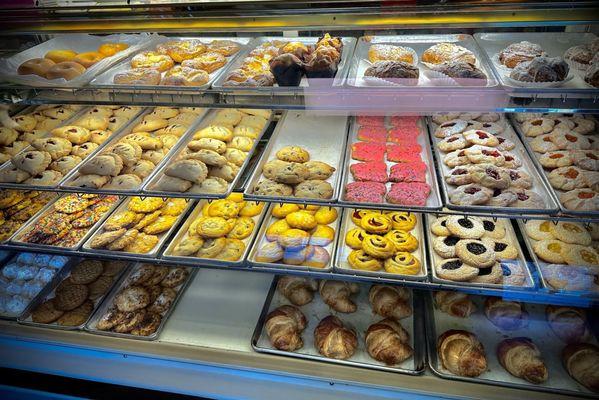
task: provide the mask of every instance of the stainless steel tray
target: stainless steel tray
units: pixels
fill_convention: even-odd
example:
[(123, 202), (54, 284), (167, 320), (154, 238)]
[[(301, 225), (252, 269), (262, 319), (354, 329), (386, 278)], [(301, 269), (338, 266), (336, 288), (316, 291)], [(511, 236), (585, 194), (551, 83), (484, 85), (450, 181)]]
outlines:
[[(24, 315), (28, 314), (39, 299), (45, 297), (51, 288), (55, 286), (61, 279), (63, 269), (70, 270), (70, 266), (78, 260), (78, 259), (60, 256), (54, 256), (45, 254), (44, 256), (51, 257), (59, 257), (65, 260), (61, 268), (56, 268), (57, 271), (50, 281), (45, 284), (38, 294), (31, 299), (30, 300), (27, 306), (20, 314), (16, 315), (4, 314), (0, 313), (0, 319), (15, 321)], [(18, 256), (25, 254), (39, 255), (28, 251), (15, 253), (13, 257), (5, 261), (0, 269), (0, 273), (4, 267), (12, 261), (17, 259)]]
[[(479, 296), (470, 296), (477, 308), (476, 312), (466, 318), (453, 317), (435, 309), (433, 305), (432, 294), (427, 294), (426, 298), (427, 304), (426, 312), (428, 359), (429, 366), (433, 372), (441, 378), (465, 381), (469, 382), (505, 386), (514, 388), (549, 392), (570, 395), (583, 395), (595, 397), (592, 393), (569, 376), (563, 365), (561, 358), (561, 351), (566, 345), (552, 331), (547, 325), (544, 306), (539, 304), (525, 303), (525, 307), (529, 315), (529, 326), (513, 331), (502, 331), (491, 323), (484, 315), (484, 298)], [(455, 375), (443, 368), (437, 354), (437, 336), (450, 329), (462, 329), (474, 333), (482, 344), (485, 350), (488, 367), (487, 371), (475, 378), (465, 377)], [(496, 355), (496, 345), (508, 337), (512, 338), (521, 337), (529, 337), (539, 349), (548, 371), (548, 379), (544, 384), (535, 385), (512, 375), (501, 366)]]
[[(485, 52), (502, 86), (508, 90), (508, 94), (532, 90), (536, 92), (534, 97), (554, 97), (558, 94), (565, 91), (578, 93), (577, 95), (569, 94), (569, 97), (589, 97), (596, 96), (598, 89), (587, 84), (584, 80), (584, 72), (571, 67), (570, 72), (572, 79), (556, 87), (544, 87), (531, 83), (519, 82), (509, 78), (510, 69), (501, 64), (497, 55), (510, 44), (522, 41), (528, 41), (540, 45), (549, 57), (563, 57), (565, 51), (573, 46), (590, 43), (596, 36), (591, 33), (540, 32), (507, 32), (505, 33), (478, 33), (474, 35), (476, 41)], [(547, 96), (546, 93), (553, 93)]]
[(432, 271), (432, 281), (436, 283), (449, 284), (461, 287), (478, 288), (499, 288), (534, 289), (535, 285), (534, 280), (529, 269), (528, 264), (519, 243), (518, 238), (509, 219), (498, 219), (504, 222), (506, 234), (506, 239), (516, 247), (519, 255), (518, 259), (510, 261), (517, 262), (521, 266), (525, 274), (525, 283), (521, 286), (511, 286), (502, 284), (495, 284), (468, 282), (458, 282), (441, 278), (437, 275), (435, 266), (444, 259), (433, 250), (432, 242), (437, 237), (432, 233), (431, 228), (432, 224), (436, 221), (436, 217), (432, 215), (426, 215), (426, 230), (428, 237), (427, 244), (428, 248), (427, 251), (429, 258), (430, 271)]
[(98, 221), (89, 228), (87, 232), (74, 246), (67, 247), (24, 242), (22, 239), (25, 234), (31, 231), (39, 220), (55, 212), (53, 207), (55, 202), (61, 198), (74, 194), (67, 194), (60, 197), (46, 206), (43, 211), (39, 213), (35, 219), (30, 219), (27, 224), (23, 225), (9, 240), (10, 243), (25, 247), (28, 249), (44, 251), (50, 249), (59, 249), (67, 251), (75, 251), (79, 250), (84, 242), (93, 235), (98, 228), (105, 220), (119, 205), (123, 201), (119, 197), (111, 206), (109, 210), (104, 213)]
[(73, 181), (80, 176), (79, 170), (93, 159), (100, 155), (109, 153), (115, 145), (119, 143), (122, 138), (130, 133), (136, 125), (142, 121), (146, 114), (150, 113), (154, 108), (146, 109), (146, 110), (124, 126), (118, 134), (113, 134), (109, 140), (87, 158), (67, 175), (60, 184), (61, 189), (74, 191), (78, 192), (83, 191), (93, 193), (98, 193), (124, 195), (131, 195), (139, 193), (144, 184), (149, 181), (160, 168), (167, 163), (170, 157), (177, 152), (185, 140), (186, 136), (192, 134), (194, 126), (198, 124), (202, 117), (200, 114), (193, 123), (189, 127), (185, 133), (180, 137), (175, 145), (171, 148), (160, 162), (148, 176), (142, 180), (141, 184), (134, 188), (125, 190), (97, 188), (87, 188), (83, 189), (72, 185)]
[[(453, 43), (472, 51), (478, 62), (478, 67), (487, 75), (487, 83), (481, 87), (493, 88), (499, 86), (495, 76), (482, 51), (470, 34), (433, 34), (428, 35), (367, 36), (359, 38), (356, 47), (347, 78), (347, 85), (354, 87), (367, 87), (381, 89), (387, 88), (396, 90), (401, 86), (394, 84), (384, 85), (383, 83), (375, 85), (369, 83), (363, 79), (365, 70), (372, 64), (368, 60), (368, 50), (372, 44), (386, 44), (407, 47), (413, 49), (419, 61), (425, 50), (434, 45), (442, 42)], [(431, 70), (421, 62), (416, 63), (420, 73), (417, 85), (408, 87), (437, 87), (444, 86), (469, 88), (482, 86), (462, 86), (450, 77), (437, 78)]]
[[(189, 274), (186, 280), (176, 288), (177, 295), (170, 308), (164, 314), (158, 327), (154, 333), (148, 336), (139, 336), (127, 333), (119, 333), (100, 330), (96, 328), (97, 324), (101, 318), (113, 304), (115, 296), (127, 285), (129, 276), (142, 263), (137, 263), (128, 269), (126, 274), (123, 275), (118, 284), (114, 285), (112, 289), (102, 302), (85, 325), (85, 331), (95, 334), (113, 337), (151, 341), (157, 340), (171, 314), (188, 286), (193, 279), (196, 273), (195, 269), (188, 269)], [(167, 266), (171, 268), (176, 266)]]
[(269, 242), (266, 238), (266, 231), (271, 224), (279, 219), (273, 216), (271, 211), (275, 204), (271, 204), (266, 211), (264, 218), (262, 220), (262, 224), (247, 258), (247, 263), (252, 267), (266, 270), (279, 271), (301, 271), (330, 272), (333, 268), (333, 259), (336, 252), (336, 248), (339, 236), (341, 213), (341, 208), (335, 208), (339, 215), (335, 221), (328, 225), (335, 230), (335, 237), (331, 243), (324, 247), (330, 255), (330, 259), (326, 268), (318, 268), (299, 265), (292, 265), (281, 262), (273, 263), (256, 261), (256, 253), (261, 247)]
[[(549, 183), (548, 174), (538, 159), (538, 153), (532, 150), (529, 142), (532, 138), (525, 135), (521, 128), (521, 124), (519, 123), (510, 115), (510, 120), (516, 132), (517, 132), (527, 151), (533, 164), (548, 190), (555, 203), (558, 205), (561, 212), (568, 215), (589, 217), (594, 216), (599, 216), (599, 210), (595, 211), (587, 211), (571, 210), (565, 207), (559, 199), (561, 194), (566, 192), (555, 188)], [(599, 133), (595, 133), (595, 135), (599, 135)]]
[[(276, 289), (278, 277), (274, 277), (272, 284), (253, 334), (251, 343), (254, 350), (258, 352), (331, 363), (349, 366), (413, 375), (418, 375), (424, 372), (425, 355), (424, 344), (421, 339), (424, 335), (422, 312), (416, 311), (422, 309), (421, 300), (412, 292), (411, 306), (413, 310), (413, 315), (400, 321), (401, 325), (406, 329), (410, 337), (410, 345), (414, 350), (413, 356), (397, 366), (389, 366), (370, 357), (365, 347), (365, 333), (369, 325), (383, 319), (372, 312), (368, 299), (369, 284), (360, 284), (360, 292), (352, 298), (358, 307), (356, 312), (347, 314), (334, 312), (323, 302), (318, 293), (316, 293), (312, 302), (300, 307), (308, 322), (306, 328), (302, 333), (303, 347), (293, 352), (278, 350), (272, 346), (264, 327), (268, 313), (281, 305), (290, 304)], [(337, 360), (322, 356), (314, 346), (313, 332), (320, 320), (330, 314), (336, 315), (343, 321), (344, 325), (355, 330), (358, 338), (358, 346), (353, 356), (346, 360)]]
[[(310, 87), (306, 76), (303, 77), (298, 87), (279, 87), (276, 83), (272, 86), (249, 86), (245, 87), (241, 86), (225, 86), (224, 83), (229, 75), (232, 71), (241, 67), (245, 58), (249, 56), (249, 53), (257, 47), (266, 42), (275, 40), (289, 42), (296, 41), (304, 43), (306, 45), (315, 45), (319, 37), (292, 37), (270, 36), (268, 37), (258, 37), (252, 40), (244, 51), (227, 66), (225, 70), (216, 80), (211, 86), (215, 89), (242, 94), (249, 91), (266, 92), (275, 92), (279, 94), (292, 94), (302, 92)], [(356, 39), (352, 37), (341, 37), (343, 46), (340, 62), (338, 66), (338, 70), (333, 80), (332, 84), (316, 85), (312, 85), (312, 87), (335, 87), (342, 86), (346, 77), (350, 63), (350, 59), (354, 52), (354, 48), (356, 43)]]
[[(96, 229), (93, 235), (86, 240), (81, 249), (82, 252), (99, 255), (120, 255), (129, 256), (137, 258), (156, 258), (164, 244), (177, 227), (186, 216), (194, 201), (189, 199), (185, 208), (183, 211), (178, 217), (175, 223), (166, 231), (157, 235), (159, 239), (157, 243), (152, 250), (147, 253), (132, 253), (121, 250), (95, 249), (91, 248), (90, 244), (97, 235), (104, 232), (103, 224)], [(111, 215), (127, 210), (130, 202), (132, 198), (128, 198), (122, 202), (119, 207), (110, 214)]]
[[(360, 142), (357, 137), (359, 129), (359, 125), (353, 117), (350, 126), (350, 132), (345, 154), (345, 161), (339, 199), (339, 204), (349, 205), (358, 208), (369, 208), (395, 210), (409, 210), (413, 211), (436, 210), (440, 210), (443, 205), (439, 189), (435, 164), (431, 151), (431, 144), (427, 133), (426, 124), (422, 116), (418, 123), (421, 132), (418, 138), (417, 142), (422, 148), (420, 155), (423, 162), (427, 165), (426, 182), (430, 187), (431, 191), (424, 206), (412, 206), (389, 203), (385, 198), (383, 203), (362, 203), (345, 200), (346, 190), (347, 184), (355, 182), (350, 170), (351, 165), (361, 161), (352, 159), (351, 154), (352, 150), (351, 145), (355, 143)], [(388, 168), (399, 163), (388, 161), (385, 156), (385, 162)], [(393, 182), (386, 182), (387, 192), (388, 192)], [(386, 142), (390, 144), (397, 144), (390, 142)]]
[[(0, 65), (0, 73), (4, 80), (31, 86), (58, 87), (81, 87), (90, 81), (96, 75), (125, 57), (151, 44), (154, 36), (146, 33), (136, 34), (116, 34), (105, 36), (99, 36), (80, 33), (74, 34), (62, 34), (10, 57), (2, 61)], [(50, 80), (34, 75), (20, 75), (16, 72), (19, 65), (28, 60), (35, 58), (43, 58), (48, 51), (56, 49), (71, 49), (79, 53), (94, 51), (103, 43), (120, 42), (129, 44), (128, 48), (109, 57), (104, 58), (90, 67), (81, 75), (69, 81), (61, 78)]]
[[(239, 51), (235, 54), (226, 58), (226, 64), (217, 70), (209, 73), (209, 80), (205, 84), (198, 86), (178, 86), (156, 85), (142, 85), (138, 84), (134, 85), (114, 84), (114, 78), (116, 74), (125, 72), (131, 69), (130, 63), (133, 57), (142, 51), (141, 49), (134, 54), (130, 52), (130, 56), (125, 60), (101, 74), (91, 81), (89, 85), (104, 88), (117, 89), (120, 91), (131, 91), (136, 92), (140, 89), (153, 89), (163, 92), (171, 90), (176, 92), (191, 91), (196, 91), (209, 88), (214, 81), (223, 73), (229, 64), (243, 53), (251, 38), (239, 37), (169, 37), (156, 35), (152, 43), (152, 49), (148, 46), (143, 51), (147, 51), (154, 49), (158, 44), (175, 40), (197, 40), (205, 44), (217, 39), (236, 41), (240, 46)], [(180, 65), (180, 63), (175, 63), (175, 65)]]
[(59, 193), (52, 193), (52, 199), (48, 200), (42, 207), (27, 220), (22, 223), (13, 233), (13, 234), (6, 239), (2, 241), (0, 241), (0, 244), (8, 243), (21, 228), (27, 224), (34, 220), (37, 220), (39, 217), (50, 204), (54, 203), (55, 200), (59, 197)]
[(190, 256), (180, 256), (172, 254), (174, 249), (179, 242), (188, 236), (187, 233), (189, 226), (202, 214), (202, 209), (208, 200), (201, 200), (179, 228), (177, 233), (170, 242), (168, 246), (161, 256), (161, 258), (167, 261), (179, 264), (203, 266), (209, 265), (214, 266), (228, 267), (233, 266), (244, 266), (249, 253), (251, 249), (264, 217), (268, 209), (267, 204), (265, 204), (261, 213), (256, 216), (252, 217), (255, 224), (253, 231), (248, 237), (242, 240), (245, 245), (245, 249), (239, 260), (235, 261), (228, 261)]
[[(348, 122), (347, 117), (331, 116), (322, 116), (312, 115), (308, 112), (286, 111), (277, 125), (260, 160), (250, 178), (244, 193), (246, 199), (271, 202), (287, 202), (296, 203), (325, 204), (335, 203), (339, 196), (339, 186), (341, 179), (341, 170), (343, 163), (343, 150), (346, 146)], [(327, 181), (333, 188), (333, 196), (329, 199), (298, 198), (294, 196), (280, 197), (258, 195), (253, 193), (255, 185), (263, 178), (262, 169), (267, 162), (275, 158), (275, 152), (286, 146), (300, 146), (309, 152), (311, 160), (324, 162), (337, 169)]]
[(449, 193), (451, 189), (443, 177), (452, 170), (443, 162), (444, 153), (442, 153), (438, 147), (438, 143), (441, 139), (435, 137), (434, 132), (437, 126), (429, 116), (428, 122), (440, 176), (441, 188), (446, 201), (446, 208), (465, 212), (472, 211), (489, 211), (494, 213), (517, 214), (556, 214), (560, 208), (551, 194), (551, 190), (544, 179), (539, 176), (538, 172), (518, 137), (507, 120), (503, 117), (497, 123), (503, 124), (505, 131), (498, 135), (496, 135), (512, 141), (516, 147), (509, 152), (519, 157), (522, 162), (522, 166), (518, 168), (530, 175), (533, 183), (531, 190), (535, 192), (545, 199), (547, 208), (541, 209), (510, 207), (503, 207), (488, 205), (455, 205), (450, 202)]
[(338, 273), (375, 278), (382, 278), (396, 280), (399, 282), (404, 281), (423, 281), (427, 279), (428, 275), (428, 262), (425, 251), (424, 220), (422, 214), (415, 214), (417, 218), (417, 222), (411, 232), (418, 240), (419, 244), (417, 249), (411, 253), (415, 257), (420, 261), (421, 265), (420, 273), (415, 275), (405, 275), (386, 272), (383, 268), (379, 271), (370, 271), (354, 269), (347, 261), (348, 256), (353, 249), (345, 244), (345, 236), (348, 231), (356, 227), (351, 219), (351, 215), (356, 209), (346, 208), (343, 211), (334, 264), (334, 271)]
[(238, 173), (232, 182), (229, 183), (227, 192), (221, 194), (209, 193), (171, 192), (160, 191), (153, 188), (161, 177), (164, 175), (164, 170), (178, 159), (179, 154), (186, 149), (188, 143), (192, 141), (195, 132), (209, 126), (219, 110), (212, 110), (195, 124), (193, 128), (180, 140), (178, 145), (168, 158), (156, 168), (154, 173), (148, 178), (142, 188), (142, 192), (149, 195), (158, 195), (168, 197), (179, 197), (201, 199), (225, 198), (230, 194), (237, 185), (242, 176), (245, 169), (250, 161), (255, 150), (259, 142), (273, 120), (273, 112), (262, 130), (258, 136), (254, 141), (252, 148), (247, 152), (247, 156), (240, 168)]
[[(87, 321), (77, 326), (67, 326), (59, 325), (56, 321), (51, 323), (44, 323), (34, 322), (32, 319), (32, 314), (41, 304), (50, 299), (55, 297), (56, 288), (65, 280), (69, 277), (72, 269), (77, 263), (71, 263), (68, 268), (63, 268), (60, 272), (60, 279), (56, 280), (43, 297), (38, 297), (35, 304), (29, 309), (27, 313), (22, 314), (17, 320), (20, 324), (39, 327), (70, 331), (79, 330), (83, 330)], [(126, 263), (121, 271), (112, 278), (114, 278), (109, 289), (106, 293), (95, 300), (92, 300), (94, 307), (88, 318), (89, 319), (113, 286), (118, 283), (128, 267)], [(78, 262), (84, 260), (79, 258)]]

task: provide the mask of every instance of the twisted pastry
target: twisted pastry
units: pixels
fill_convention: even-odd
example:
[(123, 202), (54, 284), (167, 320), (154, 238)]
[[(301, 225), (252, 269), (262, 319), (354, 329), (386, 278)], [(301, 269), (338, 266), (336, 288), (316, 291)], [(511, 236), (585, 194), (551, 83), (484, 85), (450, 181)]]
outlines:
[(461, 292), (443, 291), (438, 291), (434, 293), (435, 303), (438, 309), (452, 316), (457, 317), (464, 318), (469, 316), (476, 311), (476, 307), (467, 294)]
[(357, 307), (355, 303), (351, 299), (351, 295), (355, 294), (359, 292), (359, 287), (357, 284), (353, 283), (339, 281), (325, 280), (321, 280), (319, 286), (319, 292), (324, 302), (335, 311), (346, 313), (352, 313), (356, 311)]
[(563, 341), (567, 343), (572, 343), (581, 342), (587, 339), (590, 335), (586, 320), (587, 320), (585, 311), (578, 308), (549, 305), (546, 308), (546, 317), (550, 327), (556, 335)]
[(313, 300), (314, 292), (319, 289), (317, 282), (313, 279), (295, 276), (281, 276), (277, 283), (277, 288), (279, 292), (293, 304), (297, 306), (302, 306), (309, 303)]
[(392, 224), (390, 218), (382, 214), (374, 212), (370, 212), (364, 215), (360, 221), (360, 226), (367, 232), (373, 234), (384, 234), (390, 231), (392, 227)]
[(345, 243), (353, 249), (362, 249), (362, 243), (363, 239), (368, 235), (363, 229), (358, 227), (359, 228), (354, 228), (348, 231), (345, 237)]
[(411, 298), (409, 289), (401, 287), (385, 285), (374, 285), (370, 288), (369, 295), (369, 301), (372, 307), (374, 313), (386, 318), (392, 318), (399, 320), (412, 315), (412, 309), (409, 303)]
[(315, 345), (319, 353), (329, 358), (340, 359), (347, 359), (353, 355), (358, 345), (356, 333), (352, 330), (346, 328), (338, 317), (330, 315), (320, 321), (314, 331), (314, 337)]
[(413, 349), (409, 345), (409, 333), (403, 328), (399, 322), (388, 318), (382, 320), (369, 326), (365, 335), (365, 340), (366, 348), (371, 357), (388, 365), (395, 365), (403, 362), (411, 357), (413, 353)]
[(484, 348), (475, 335), (469, 332), (462, 330), (448, 330), (439, 336), (437, 346), (438, 355), (441, 362), (442, 366), (454, 374), (461, 376), (476, 377), (486, 371), (487, 367), (487, 363)]
[(348, 257), (348, 262), (352, 268), (361, 270), (372, 271), (378, 271), (383, 267), (383, 263), (378, 259), (366, 254), (364, 250), (353, 250)]
[(384, 268), (386, 272), (405, 275), (415, 275), (420, 272), (421, 266), (420, 261), (410, 253), (406, 252), (398, 252), (391, 257), (387, 258), (384, 262)]
[(390, 213), (386, 214), (391, 220), (392, 224), (392, 228), (397, 230), (408, 231), (412, 230), (415, 226), (417, 221), (415, 214), (408, 212), (395, 211)]
[(528, 325), (528, 314), (522, 303), (517, 302), (507, 301), (497, 297), (487, 297), (485, 304), (485, 314), (489, 320), (496, 326), (501, 329), (508, 330), (514, 330), (519, 329)]
[(405, 231), (397, 230), (392, 230), (384, 236), (391, 241), (395, 247), (397, 251), (413, 252), (417, 249), (419, 244), (417, 239), (410, 233)]
[(301, 335), (307, 324), (305, 317), (299, 309), (290, 305), (283, 305), (269, 313), (266, 319), (265, 328), (270, 341), (273, 346), (279, 350), (292, 351), (299, 349), (303, 346)]
[(532, 383), (538, 384), (546, 381), (548, 377), (548, 372), (546, 367), (542, 360), (540, 351), (530, 338), (521, 337), (506, 339), (499, 343), (497, 347), (497, 357), (501, 365), (511, 374), (519, 378), (522, 378)]
[(362, 244), (362, 248), (366, 254), (377, 258), (384, 259), (392, 256), (395, 251), (395, 247), (393, 243), (388, 239), (382, 236), (374, 235), (368, 235), (363, 239)]

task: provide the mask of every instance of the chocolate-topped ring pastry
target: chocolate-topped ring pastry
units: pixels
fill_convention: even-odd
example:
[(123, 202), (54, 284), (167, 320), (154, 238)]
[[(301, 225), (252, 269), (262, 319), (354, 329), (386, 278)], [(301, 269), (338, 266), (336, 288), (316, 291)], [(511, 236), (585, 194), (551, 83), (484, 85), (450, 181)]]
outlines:
[(275, 80), (279, 86), (292, 86), (296, 87), (300, 84), (304, 69), (304, 64), (299, 58), (292, 54), (286, 53), (287, 54), (282, 54), (270, 60), (270, 68)]
[(409, 79), (410, 81), (405, 81), (406, 84), (416, 84), (419, 77), (419, 69), (416, 67), (408, 63), (400, 61), (379, 61), (368, 67), (363, 76), (368, 76), (380, 78), (393, 81), (397, 79), (398, 80)]
[(487, 82), (487, 77), (482, 71), (472, 64), (464, 62), (446, 62), (435, 66), (434, 69), (454, 79), (459, 83), (466, 86), (484, 86)]
[(512, 43), (499, 53), (499, 60), (501, 63), (509, 68), (513, 68), (520, 63), (525, 61), (529, 61), (537, 57), (543, 56), (545, 53), (540, 45), (526, 41), (523, 41), (518, 43)]
[(555, 82), (562, 81), (567, 77), (569, 70), (569, 66), (562, 58), (558, 57), (551, 58), (547, 57), (537, 57), (530, 61), (526, 61), (519, 64), (513, 69), (510, 75), (511, 78), (519, 81), (528, 82)]
[(338, 63), (340, 59), (340, 53), (335, 48), (328, 46), (320, 46), (308, 57), (308, 61), (304, 65), (307, 78), (333, 78), (336, 74), (338, 67)]

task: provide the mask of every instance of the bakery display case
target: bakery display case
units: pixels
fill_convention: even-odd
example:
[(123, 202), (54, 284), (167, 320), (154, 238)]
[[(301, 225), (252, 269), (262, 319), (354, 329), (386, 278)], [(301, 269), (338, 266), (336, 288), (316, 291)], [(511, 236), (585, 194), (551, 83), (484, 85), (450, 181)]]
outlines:
[(3, 36), (0, 69), (1, 114), (0, 145), (0, 366), (209, 398), (347, 398), (595, 398), (599, 397), (597, 307), (599, 296), (599, 98), (597, 61), (599, 12), (593, 2), (421, 1), (399, 4), (376, 1), (128, 1), (39, 1), (30, 7), (0, 9)]

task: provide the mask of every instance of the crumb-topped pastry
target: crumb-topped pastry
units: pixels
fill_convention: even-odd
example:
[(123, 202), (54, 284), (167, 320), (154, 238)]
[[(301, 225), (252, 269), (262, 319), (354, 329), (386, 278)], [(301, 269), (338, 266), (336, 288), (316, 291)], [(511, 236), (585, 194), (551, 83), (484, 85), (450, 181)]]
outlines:
[(540, 57), (546, 55), (540, 45), (526, 41), (522, 41), (517, 43), (512, 43), (499, 53), (499, 60), (501, 63), (509, 68), (513, 68), (520, 63), (526, 61), (530, 61), (536, 57)]
[(510, 73), (510, 77), (513, 79), (524, 82), (555, 82), (562, 81), (567, 77), (569, 70), (569, 66), (562, 58), (558, 57), (548, 58), (550, 57), (537, 57), (531, 60), (519, 63)]

